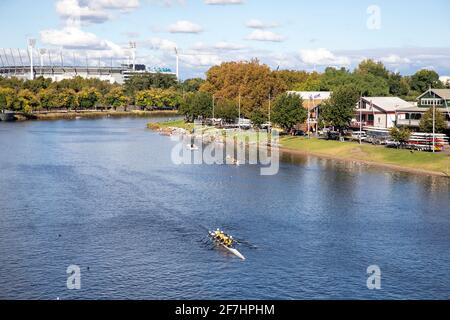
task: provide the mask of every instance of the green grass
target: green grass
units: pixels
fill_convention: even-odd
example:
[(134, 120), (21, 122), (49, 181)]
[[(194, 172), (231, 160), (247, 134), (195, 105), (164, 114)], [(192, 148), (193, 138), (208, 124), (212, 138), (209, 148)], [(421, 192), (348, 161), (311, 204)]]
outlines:
[(180, 128), (185, 129), (190, 131), (194, 128), (194, 124), (192, 123), (186, 123), (184, 120), (180, 119), (182, 120), (177, 120), (162, 122), (152, 123), (148, 123), (147, 126), (150, 129), (156, 130), (159, 129), (178, 128)]
[(333, 157), (349, 160), (366, 161), (391, 165), (413, 169), (423, 170), (449, 174), (450, 162), (450, 155), (442, 153), (419, 152), (417, 151), (412, 153), (410, 150), (403, 150), (387, 148), (382, 146), (375, 146), (368, 144), (364, 144), (360, 145), (354, 142), (348, 142), (328, 141), (316, 139), (309, 139), (297, 137), (281, 137), (280, 142), (284, 148), (301, 151), (308, 153)]

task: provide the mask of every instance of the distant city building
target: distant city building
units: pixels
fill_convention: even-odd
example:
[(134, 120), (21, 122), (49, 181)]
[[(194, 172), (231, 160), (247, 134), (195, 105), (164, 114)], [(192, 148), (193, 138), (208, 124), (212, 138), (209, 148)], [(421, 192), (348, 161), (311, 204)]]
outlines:
[(444, 85), (449, 86), (450, 86), (450, 76), (441, 76), (439, 79)]

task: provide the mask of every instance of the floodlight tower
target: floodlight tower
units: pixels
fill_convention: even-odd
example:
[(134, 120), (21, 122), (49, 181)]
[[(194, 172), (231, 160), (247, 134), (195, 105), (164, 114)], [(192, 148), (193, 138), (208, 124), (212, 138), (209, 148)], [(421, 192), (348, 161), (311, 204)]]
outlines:
[(175, 49), (176, 61), (176, 76), (178, 82), (179, 80), (179, 56), (177, 47), (173, 48)]
[(46, 53), (47, 52), (46, 49), (42, 48), (39, 51), (40, 58), (41, 74), (41, 75), (43, 74), (44, 60), (44, 56)]
[(33, 80), (34, 78), (34, 74), (33, 57), (33, 53), (36, 43), (36, 39), (34, 39), (30, 38), (29, 40), (28, 38), (28, 47), (30, 59), (30, 80)]
[(132, 55), (133, 71), (136, 71), (136, 46), (137, 48), (136, 42), (130, 42), (129, 44), (131, 51)]

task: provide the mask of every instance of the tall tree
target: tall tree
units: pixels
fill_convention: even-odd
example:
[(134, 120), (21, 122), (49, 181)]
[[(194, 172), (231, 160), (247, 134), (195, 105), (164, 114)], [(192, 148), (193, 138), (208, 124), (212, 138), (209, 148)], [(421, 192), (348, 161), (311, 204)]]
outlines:
[(30, 113), (34, 110), (38, 108), (39, 104), (38, 100), (33, 92), (28, 89), (23, 89), (18, 92), (18, 93), (16, 98), (14, 99), (13, 104), (13, 109), (17, 111), (21, 111), (26, 113)]
[(41, 89), (38, 93), (37, 98), (39, 102), (41, 108), (48, 110), (55, 108), (58, 106), (58, 97), (57, 92), (53, 89)]
[(0, 87), (0, 108), (2, 111), (3, 112), (6, 110), (12, 109), (15, 95), (15, 91), (14, 90), (10, 88), (6, 88)]
[(389, 72), (383, 64), (382, 62), (376, 62), (370, 59), (369, 59), (362, 61), (359, 65), (355, 70), (355, 73), (358, 74), (365, 75), (370, 74), (374, 76), (379, 77), (386, 79), (390, 78), (389, 77)]
[[(419, 125), (421, 133), (422, 132), (428, 133), (432, 133), (433, 131), (433, 107), (430, 107), (423, 115), (421, 119)], [(435, 113), (435, 131), (436, 133), (440, 133), (445, 132), (443, 131), (447, 129), (447, 123), (444, 114), (442, 113), (436, 108)]]
[(431, 70), (422, 69), (414, 74), (411, 78), (411, 89), (416, 91), (422, 93), (429, 89), (430, 87), (435, 89), (444, 88), (443, 83), (439, 79), (439, 75), (435, 71)]
[(105, 101), (107, 105), (112, 107), (116, 110), (119, 107), (124, 107), (126, 111), (126, 108), (129, 102), (129, 98), (125, 95), (123, 90), (122, 87), (116, 87), (112, 89), (105, 96)]
[(181, 105), (179, 109), (179, 113), (185, 115), (186, 119), (191, 122), (200, 117), (206, 118), (212, 116), (212, 95), (206, 92), (199, 92), (195, 93), (188, 93), (185, 99)]
[(96, 107), (99, 102), (101, 98), (101, 96), (99, 92), (94, 88), (86, 88), (81, 90), (78, 94), (78, 106), (82, 109), (90, 109)]
[(224, 99), (226, 100), (222, 99), (216, 102), (215, 111), (215, 116), (216, 118), (220, 118), (226, 121), (227, 122), (234, 122), (239, 116), (237, 104), (232, 100)]
[(264, 104), (268, 99), (270, 92), (273, 97), (286, 91), (287, 87), (284, 81), (279, 77), (266, 65), (260, 64), (258, 60), (253, 60), (246, 62), (229, 62), (210, 68), (207, 72), (207, 81), (201, 86), (200, 91), (207, 92), (221, 99), (229, 99), (237, 102), (240, 94), (241, 98), (241, 111), (243, 116), (249, 117), (253, 110), (262, 108)]
[(356, 87), (349, 85), (341, 87), (334, 91), (330, 99), (324, 102), (321, 108), (320, 112), (320, 116), (323, 122), (329, 126), (333, 126), (341, 132), (345, 129), (349, 127), (351, 121), (354, 116), (355, 111), (357, 102), (359, 98), (359, 93)]
[(78, 99), (77, 94), (74, 89), (69, 89), (65, 88), (67, 89), (62, 89), (58, 94), (58, 101), (57, 106), (61, 108), (64, 108), (68, 110), (76, 109), (78, 106)]
[(282, 128), (287, 131), (293, 128), (298, 124), (305, 122), (307, 115), (307, 111), (303, 106), (303, 102), (300, 96), (285, 93), (281, 95), (276, 99), (274, 103), (272, 119), (274, 123), (278, 124)]

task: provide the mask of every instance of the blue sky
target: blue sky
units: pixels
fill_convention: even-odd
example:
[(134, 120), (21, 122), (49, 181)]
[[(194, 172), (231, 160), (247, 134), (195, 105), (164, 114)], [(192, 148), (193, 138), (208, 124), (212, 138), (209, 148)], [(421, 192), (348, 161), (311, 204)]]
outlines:
[(343, 0), (339, 1), (265, 0), (32, 0), (0, 0), (0, 47), (25, 49), (27, 37), (38, 38), (38, 48), (51, 48), (55, 54), (61, 50), (70, 57), (80, 57), (86, 55), (103, 63), (112, 59), (117, 63), (126, 59), (130, 54), (127, 47), (130, 40), (137, 42), (137, 62), (154, 67), (168, 67), (173, 69), (175, 64), (174, 47), (179, 47), (182, 78), (201, 76), (212, 65), (225, 61), (258, 58), (273, 68), (321, 70), (328, 66), (343, 66), (352, 68), (365, 58), (371, 58), (382, 61), (391, 69), (410, 74), (421, 68), (431, 68), (443, 75), (450, 75), (450, 2), (446, 0), (415, 1), (411, 0)]

